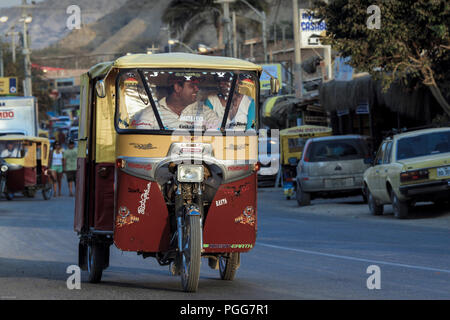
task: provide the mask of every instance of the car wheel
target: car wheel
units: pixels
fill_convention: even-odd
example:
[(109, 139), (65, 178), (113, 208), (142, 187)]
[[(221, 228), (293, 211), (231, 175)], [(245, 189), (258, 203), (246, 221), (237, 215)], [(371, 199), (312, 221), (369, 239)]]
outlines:
[(302, 190), (301, 185), (297, 183), (296, 199), (299, 206), (305, 206), (310, 205), (311, 197), (310, 193), (307, 193)]
[(382, 215), (384, 210), (384, 206), (382, 205), (377, 204), (376, 200), (375, 199), (369, 189), (366, 186), (366, 190), (365, 194), (367, 195), (367, 201), (369, 208), (371, 214), (377, 216)]
[(403, 219), (407, 218), (409, 209), (408, 203), (404, 201), (399, 200), (396, 194), (392, 190), (391, 195), (392, 206), (394, 212), (394, 216), (399, 219)]

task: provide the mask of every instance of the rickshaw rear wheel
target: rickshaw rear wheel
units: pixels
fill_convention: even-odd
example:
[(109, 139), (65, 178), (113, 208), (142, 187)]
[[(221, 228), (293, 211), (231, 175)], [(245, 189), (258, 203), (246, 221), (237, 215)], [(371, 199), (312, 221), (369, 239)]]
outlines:
[(219, 259), (219, 270), (221, 279), (230, 281), (234, 279), (240, 264), (240, 253), (238, 252), (235, 252), (231, 253), (226, 256), (221, 256)]
[(31, 189), (26, 189), (24, 193), (25, 193), (24, 195), (29, 198), (33, 198), (35, 197), (36, 191)]
[(89, 283), (99, 283), (101, 280), (104, 267), (105, 261), (107, 254), (108, 246), (101, 244), (92, 244), (88, 246), (87, 251), (87, 264), (89, 275)]
[(185, 226), (183, 230), (183, 251), (181, 257), (181, 279), (182, 287), (185, 292), (197, 292), (200, 274), (201, 254), (201, 227), (200, 216), (192, 215), (188, 215), (185, 220)]

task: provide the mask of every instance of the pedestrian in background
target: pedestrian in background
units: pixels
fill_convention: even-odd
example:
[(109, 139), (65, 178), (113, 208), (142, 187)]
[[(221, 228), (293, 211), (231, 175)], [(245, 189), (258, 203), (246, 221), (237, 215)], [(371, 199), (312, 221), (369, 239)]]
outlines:
[(61, 183), (63, 172), (63, 151), (59, 142), (55, 142), (54, 144), (53, 151), (51, 154), (50, 165), (50, 172), (53, 183), (54, 193), (55, 196), (57, 196), (57, 189), (58, 191), (58, 196), (61, 196)]
[(73, 190), (72, 186), (76, 184), (77, 157), (77, 148), (75, 148), (75, 144), (73, 140), (70, 140), (68, 144), (68, 149), (64, 150), (63, 155), (63, 161), (64, 171), (66, 175), (67, 180), (69, 189), (69, 194), (71, 197), (74, 196)]

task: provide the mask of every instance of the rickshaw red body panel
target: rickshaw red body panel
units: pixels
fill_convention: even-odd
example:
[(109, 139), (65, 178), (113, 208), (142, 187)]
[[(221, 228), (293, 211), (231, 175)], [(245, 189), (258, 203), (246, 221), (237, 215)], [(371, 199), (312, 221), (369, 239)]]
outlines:
[[(117, 170), (117, 200), (114, 212), (115, 217), (114, 228), (114, 242), (117, 247), (124, 251), (161, 252), (169, 249), (170, 224), (168, 210), (162, 193), (158, 184)], [(204, 253), (229, 252), (246, 252), (253, 248), (256, 240), (257, 227), (256, 214), (256, 198), (257, 178), (256, 173), (248, 177), (220, 186), (209, 209), (204, 223), (203, 242)]]
[(21, 168), (17, 170), (10, 170), (8, 173), (7, 183), (7, 187), (9, 191), (16, 192), (23, 191), (24, 189), (24, 182), (25, 168)]
[(170, 228), (168, 210), (161, 191), (157, 182), (153, 182), (140, 178), (135, 177), (117, 169), (117, 198), (114, 215), (115, 215), (114, 230), (114, 243), (120, 250), (127, 251), (158, 252), (169, 250), (169, 242)]
[(209, 209), (204, 226), (203, 238), (204, 252), (208, 253), (219, 252), (243, 252), (248, 251), (253, 248), (256, 240), (257, 226), (257, 175), (254, 173), (248, 177), (226, 184), (220, 186)]
[(113, 231), (114, 219), (114, 173), (115, 165), (111, 163), (100, 163), (95, 166), (95, 204), (93, 223), (94, 229), (100, 231)]
[(26, 187), (31, 186), (35, 186), (37, 183), (36, 169), (35, 167), (27, 168), (29, 167), (24, 167), (24, 186)]

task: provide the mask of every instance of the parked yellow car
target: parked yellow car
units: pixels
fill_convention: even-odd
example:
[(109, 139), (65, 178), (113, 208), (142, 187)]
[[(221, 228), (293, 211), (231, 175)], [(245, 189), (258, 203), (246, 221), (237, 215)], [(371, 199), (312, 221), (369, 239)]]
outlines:
[(415, 202), (423, 201), (444, 202), (450, 200), (450, 128), (443, 128), (425, 129), (397, 134), (384, 140), (380, 146), (374, 161), (374, 165), (366, 170), (364, 174), (364, 185), (370, 211), (374, 215), (382, 215), (384, 204), (392, 204), (395, 217), (402, 219), (407, 217), (409, 209)]

